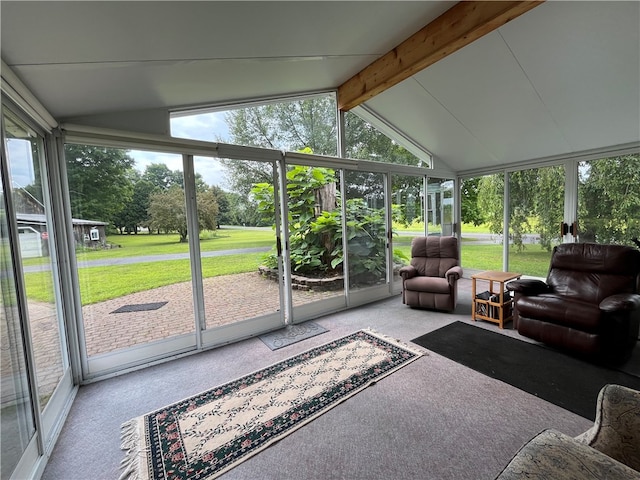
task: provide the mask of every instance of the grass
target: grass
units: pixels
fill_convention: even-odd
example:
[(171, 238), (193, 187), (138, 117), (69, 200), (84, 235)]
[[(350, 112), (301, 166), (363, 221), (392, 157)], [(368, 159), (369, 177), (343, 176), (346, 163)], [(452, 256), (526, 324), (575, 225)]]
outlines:
[[(105, 258), (117, 258), (147, 255), (154, 255), (180, 253), (189, 253), (189, 243), (179, 243), (179, 235), (175, 234), (158, 235), (145, 233), (134, 235), (107, 235), (107, 242), (122, 247), (105, 250), (86, 250), (79, 254), (83, 260), (91, 260)], [(241, 229), (226, 228), (211, 232), (205, 232), (201, 235), (200, 246), (201, 251), (214, 251), (266, 246), (271, 246), (275, 244), (275, 233), (270, 229)]]
[[(93, 304), (133, 293), (191, 280), (190, 264), (188, 259), (157, 262), (149, 262), (121, 265), (80, 268), (79, 275), (83, 305)], [(178, 235), (159, 235), (139, 234), (135, 235), (112, 235), (108, 237), (109, 242), (120, 245), (121, 248), (78, 252), (78, 260), (92, 260), (178, 253), (189, 253), (188, 243), (180, 243)], [(201, 251), (214, 251), (274, 245), (274, 233), (269, 229), (240, 229), (227, 228), (204, 234), (200, 242)], [(263, 253), (249, 254), (235, 254), (216, 257), (202, 257), (203, 278), (255, 271), (263, 258)], [(502, 270), (502, 244), (485, 244), (475, 245), (469, 241), (477, 239), (463, 237), (462, 264), (465, 268), (481, 270)], [(536, 245), (527, 245), (525, 251), (518, 253), (512, 248), (510, 254), (510, 271), (546, 278), (550, 254)], [(49, 271), (24, 274), (29, 298), (49, 303), (53, 302), (53, 287), (51, 283), (51, 275)], [(395, 236), (394, 248), (410, 258), (411, 235)], [(25, 265), (30, 264), (47, 263), (49, 259), (44, 257), (25, 261)], [(477, 233), (488, 233), (477, 227)], [(471, 233), (466, 227), (464, 233)]]
[[(148, 262), (114, 266), (82, 268), (78, 269), (81, 288), (82, 305), (87, 305), (119, 297), (133, 293), (191, 280), (190, 264), (189, 260), (172, 260), (159, 262)], [(203, 278), (247, 272), (256, 271), (264, 254), (261, 253), (202, 258)], [(52, 302), (52, 290), (50, 286), (50, 272), (26, 273), (25, 278), (29, 298), (45, 302)]]
[[(544, 250), (538, 245), (527, 245), (523, 252), (517, 252), (515, 248), (510, 248), (509, 261), (509, 270), (527, 275), (545, 278), (547, 274), (550, 261), (551, 253)], [(461, 247), (461, 263), (464, 268), (476, 270), (495, 270), (502, 271), (502, 244), (482, 245), (465, 244)], [(410, 245), (394, 246), (394, 249), (399, 250), (410, 259)]]
[[(141, 233), (136, 235), (122, 235), (116, 234), (107, 236), (107, 242), (120, 247), (102, 250), (78, 250), (76, 254), (79, 261), (85, 261), (109, 258), (118, 258), (179, 253), (189, 253), (189, 243), (180, 243), (178, 234), (155, 234)], [(260, 229), (245, 229), (226, 227), (213, 232), (207, 231), (201, 233), (200, 247), (201, 251), (214, 251), (266, 246), (273, 246), (275, 242), (275, 234), (270, 228)], [(24, 266), (40, 265), (49, 263), (49, 257), (36, 257), (22, 260)]]

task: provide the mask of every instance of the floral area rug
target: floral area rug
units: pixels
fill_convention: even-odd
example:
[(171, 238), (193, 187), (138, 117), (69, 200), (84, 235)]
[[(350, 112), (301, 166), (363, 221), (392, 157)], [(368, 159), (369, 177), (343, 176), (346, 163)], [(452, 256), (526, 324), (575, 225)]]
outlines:
[(362, 330), (310, 350), (231, 382), (127, 422), (122, 427), (122, 449), (126, 451), (121, 479), (138, 480), (213, 479), (387, 375), (422, 356), (422, 352), (367, 330)]

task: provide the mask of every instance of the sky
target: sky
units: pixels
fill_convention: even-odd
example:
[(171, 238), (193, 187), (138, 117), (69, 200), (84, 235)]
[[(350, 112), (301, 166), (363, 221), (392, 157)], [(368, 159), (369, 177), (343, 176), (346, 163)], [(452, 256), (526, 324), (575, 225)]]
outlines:
[[(229, 131), (224, 118), (224, 112), (212, 112), (208, 113), (189, 116), (175, 117), (171, 119), (171, 136), (176, 137), (196, 140), (213, 141), (225, 141), (229, 139)], [(164, 164), (171, 170), (182, 170), (182, 156), (180, 155), (133, 150), (129, 154), (136, 162), (136, 169), (143, 172), (146, 167), (154, 162)], [(227, 187), (224, 169), (217, 159), (209, 157), (194, 157), (195, 172), (200, 174), (208, 185), (216, 185), (222, 188)]]
[[(229, 131), (225, 121), (223, 111), (204, 114), (172, 118), (171, 123), (172, 136), (190, 139), (212, 141), (229, 141)], [(20, 138), (12, 138), (7, 140), (8, 157), (10, 162), (11, 174), (14, 187), (24, 187), (33, 183), (35, 181), (30, 141)], [(171, 170), (183, 170), (182, 155), (135, 150), (131, 150), (130, 155), (136, 162), (135, 168), (143, 173), (147, 165), (155, 163), (164, 164)], [(200, 174), (208, 185), (216, 185), (222, 188), (228, 187), (224, 169), (217, 159), (204, 157), (195, 157), (194, 162), (196, 173)]]
[(12, 182), (14, 188), (26, 187), (34, 182), (35, 178), (31, 149), (31, 142), (27, 140), (21, 139), (8, 138), (6, 142), (8, 156)]

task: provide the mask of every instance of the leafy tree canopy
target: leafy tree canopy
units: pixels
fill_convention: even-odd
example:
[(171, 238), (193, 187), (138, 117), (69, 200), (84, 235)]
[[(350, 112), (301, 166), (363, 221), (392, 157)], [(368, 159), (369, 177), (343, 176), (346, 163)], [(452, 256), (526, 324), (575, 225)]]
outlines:
[(71, 206), (74, 217), (108, 222), (121, 211), (123, 204), (131, 199), (133, 192), (132, 178), (135, 161), (129, 156), (125, 150), (95, 146), (68, 144), (65, 148), (65, 155), (67, 163), (67, 174), (71, 198)]
[[(166, 232), (177, 232), (180, 236), (180, 242), (186, 242), (188, 233), (185, 197), (184, 192), (179, 186), (175, 185), (164, 191), (157, 191), (151, 194), (148, 212), (150, 219), (150, 228)], [(199, 228), (213, 230), (217, 229), (218, 206), (215, 191), (209, 188), (208, 190), (196, 193), (196, 200), (198, 212)]]

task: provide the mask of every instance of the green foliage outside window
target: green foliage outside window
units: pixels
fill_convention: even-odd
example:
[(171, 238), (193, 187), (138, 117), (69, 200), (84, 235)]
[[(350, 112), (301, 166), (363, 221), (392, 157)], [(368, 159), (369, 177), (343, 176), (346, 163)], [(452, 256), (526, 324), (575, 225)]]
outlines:
[[(332, 200), (324, 200), (323, 208), (319, 208), (318, 192), (332, 184), (335, 188), (336, 175), (334, 170), (327, 168), (315, 168), (303, 166), (293, 166), (287, 172), (287, 193), (289, 197), (289, 242), (291, 253), (292, 273), (316, 276), (328, 276), (341, 274), (343, 269), (342, 220), (340, 206), (342, 197), (336, 192)], [(369, 208), (363, 199), (355, 198), (347, 201), (347, 236), (350, 254), (349, 261), (352, 280), (362, 283), (378, 278), (383, 275), (386, 267), (384, 209)], [(272, 185), (265, 183), (254, 184), (252, 192), (257, 202), (259, 211), (269, 218), (273, 218), (274, 208), (274, 191)], [(273, 267), (277, 266), (275, 254), (270, 254), (266, 260), (267, 266)]]

